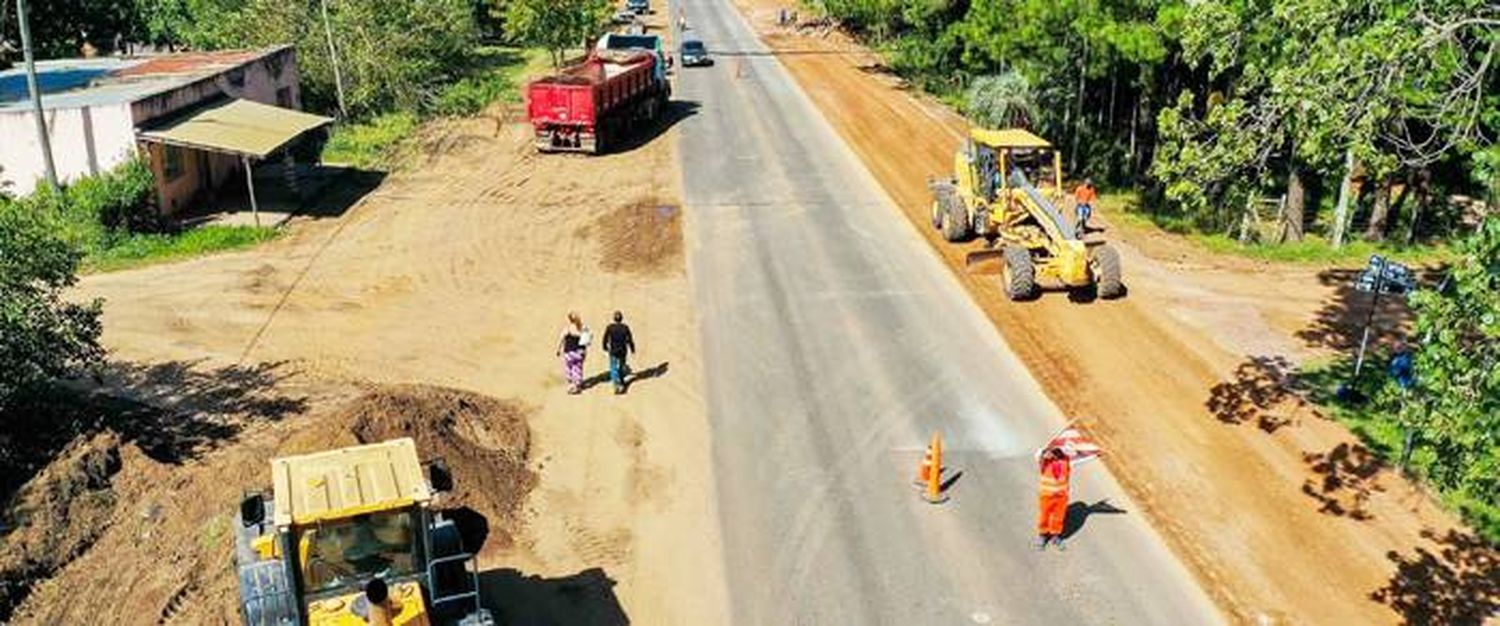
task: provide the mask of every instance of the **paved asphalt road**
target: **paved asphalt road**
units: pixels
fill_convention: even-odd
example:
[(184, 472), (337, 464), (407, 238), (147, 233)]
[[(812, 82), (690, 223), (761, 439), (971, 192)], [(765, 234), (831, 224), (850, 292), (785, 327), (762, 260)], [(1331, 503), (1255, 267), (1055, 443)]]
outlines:
[[(683, 0), (691, 31), (718, 55), (716, 67), (681, 69), (675, 95), (686, 117), (679, 122), (691, 275), (700, 316), (721, 521), (733, 614), (738, 624), (1213, 624), (1223, 619), (1099, 463), (1078, 466), (1072, 494), (1078, 507), (1099, 502), (1125, 512), (1084, 514), (1066, 552), (1038, 552), (1033, 548), (1036, 483), (1032, 450), (1063, 424), (1063, 418), (987, 320), (727, 0)], [(926, 505), (910, 482), (932, 431), (941, 430), (949, 446), (947, 465), (960, 474), (946, 505)]]

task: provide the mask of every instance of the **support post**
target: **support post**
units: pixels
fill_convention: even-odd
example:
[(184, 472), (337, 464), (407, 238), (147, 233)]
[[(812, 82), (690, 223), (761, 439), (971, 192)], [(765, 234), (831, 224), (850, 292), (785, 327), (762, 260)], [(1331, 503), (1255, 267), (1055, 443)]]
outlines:
[(255, 188), (253, 180), (253, 172), (251, 166), (251, 162), (249, 156), (242, 156), (242, 164), (245, 172), (248, 194), (252, 211), (253, 220), (256, 227), (260, 227), (261, 225), (258, 213), (258, 207)]
[(1335, 211), (1331, 237), (1331, 244), (1333, 248), (1339, 248), (1343, 245), (1349, 220), (1351, 196), (1351, 188), (1353, 184), (1353, 172), (1355, 165), (1355, 157), (1352, 147), (1346, 150), (1343, 175), (1340, 182), (1340, 189)]
[(49, 136), (41, 101), (41, 97), (36, 75), (35, 63), (26, 5), (26, 0), (17, 0), (17, 15), (19, 23), (19, 33), (21, 37), (28, 89), (30, 94), (38, 139), (43, 158), (46, 180), (53, 191), (57, 191), (59, 187)]
[(1353, 380), (1357, 381), (1361, 372), (1374, 315), (1378, 308), (1380, 297), (1384, 287), (1385, 266), (1383, 261), (1376, 269), (1377, 273), (1373, 293), (1371, 307), (1366, 318), (1356, 360), (1356, 365), (1353, 375)]
[(337, 50), (335, 45), (328, 13), (327, 0), (320, 0), (321, 15), (330, 57), (330, 62), (333, 70), (337, 101), (341, 118), (347, 119), (348, 115)]

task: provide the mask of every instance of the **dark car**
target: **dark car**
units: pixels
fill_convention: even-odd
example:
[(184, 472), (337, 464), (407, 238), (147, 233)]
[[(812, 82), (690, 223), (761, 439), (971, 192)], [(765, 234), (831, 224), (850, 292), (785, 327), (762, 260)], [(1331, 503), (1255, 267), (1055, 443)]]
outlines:
[(626, 4), (626, 8), (638, 14), (645, 14), (650, 12), (650, 4), (649, 0), (627, 0)]
[(703, 42), (698, 40), (685, 40), (681, 46), (680, 55), (681, 62), (684, 67), (695, 66), (706, 66), (713, 65), (713, 59), (710, 57), (707, 49)]

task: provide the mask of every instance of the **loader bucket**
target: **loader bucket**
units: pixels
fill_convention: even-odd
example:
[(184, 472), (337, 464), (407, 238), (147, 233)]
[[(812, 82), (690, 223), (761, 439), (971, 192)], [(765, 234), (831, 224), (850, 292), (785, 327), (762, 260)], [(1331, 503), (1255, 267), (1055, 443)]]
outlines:
[(997, 247), (968, 252), (965, 258), (965, 268), (968, 273), (985, 275), (998, 274), (1003, 270), (1003, 251)]

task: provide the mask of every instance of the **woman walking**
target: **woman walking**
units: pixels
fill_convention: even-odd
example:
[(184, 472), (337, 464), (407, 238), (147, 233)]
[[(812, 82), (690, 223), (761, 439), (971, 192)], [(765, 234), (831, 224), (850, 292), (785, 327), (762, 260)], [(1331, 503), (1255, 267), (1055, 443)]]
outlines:
[(561, 358), (569, 394), (580, 394), (583, 377), (583, 366), (589, 341), (589, 330), (583, 325), (577, 312), (568, 312), (567, 321), (559, 337), (556, 354)]

